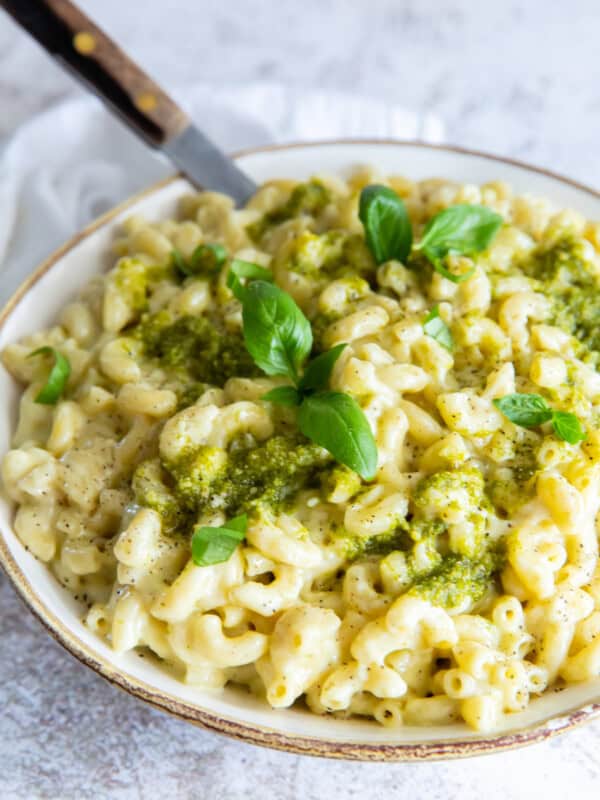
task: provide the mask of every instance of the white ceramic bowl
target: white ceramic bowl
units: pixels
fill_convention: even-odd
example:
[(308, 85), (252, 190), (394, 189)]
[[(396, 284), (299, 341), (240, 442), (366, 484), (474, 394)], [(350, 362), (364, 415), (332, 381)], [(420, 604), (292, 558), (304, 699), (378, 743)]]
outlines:
[[(485, 737), (463, 726), (387, 729), (367, 720), (344, 720), (317, 716), (301, 709), (275, 710), (239, 690), (229, 689), (213, 694), (185, 686), (149, 660), (132, 653), (118, 655), (82, 625), (80, 605), (60, 586), (47, 568), (26, 551), (12, 530), (13, 511), (9, 503), (0, 498), (0, 560), (26, 603), (59, 642), (80, 660), (121, 688), (179, 717), (244, 740), (285, 750), (341, 758), (358, 758), (368, 760), (412, 760), (457, 757), (515, 747), (547, 737), (600, 714), (600, 681), (572, 686), (558, 693), (549, 692), (523, 712), (509, 716), (502, 731)], [(600, 218), (600, 194), (576, 183), (518, 163), (456, 149), (409, 143), (359, 141), (273, 147), (246, 152), (238, 156), (238, 164), (258, 182), (277, 177), (305, 178), (316, 172), (344, 173), (360, 164), (373, 164), (384, 173), (402, 174), (411, 178), (442, 177), (475, 184), (503, 178), (518, 191), (546, 196), (562, 207), (572, 207), (593, 218)], [(97, 221), (44, 262), (22, 286), (0, 314), (0, 347), (54, 321), (60, 309), (92, 275), (110, 263), (110, 244), (120, 219), (134, 212), (155, 219), (173, 216), (179, 196), (191, 188), (185, 180), (175, 177), (152, 188)], [(0, 374), (0, 395), (5, 399), (0, 413), (0, 453), (8, 450), (20, 389), (3, 369)]]

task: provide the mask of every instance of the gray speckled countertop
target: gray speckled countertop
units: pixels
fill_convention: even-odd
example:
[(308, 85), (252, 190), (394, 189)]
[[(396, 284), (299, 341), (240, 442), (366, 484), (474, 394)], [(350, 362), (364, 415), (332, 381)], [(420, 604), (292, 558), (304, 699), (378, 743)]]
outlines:
[[(571, 0), (567, 5), (541, 0), (511, 0), (496, 4), (474, 0), (287, 0), (171, 1), (126, 3), (121, 0), (82, 0), (80, 4), (131, 50), (132, 54), (168, 85), (182, 85), (197, 79), (232, 83), (265, 80), (370, 94), (416, 110), (435, 111), (445, 123), (448, 141), (526, 159), (600, 187), (598, 136), (600, 129), (600, 62), (597, 57), (600, 17), (597, 0)], [(241, 798), (260, 792), (261, 800), (377, 798), (513, 800), (538, 795), (550, 800), (568, 796), (582, 800), (598, 796), (600, 773), (600, 722), (522, 751), (458, 762), (423, 765), (386, 765), (331, 762), (264, 750), (233, 742), (174, 720), (119, 692), (65, 653), (26, 611), (3, 576), (0, 580), (0, 796), (1, 800), (70, 799)], [(70, 81), (0, 16), (0, 136), (64, 96), (77, 93)]]

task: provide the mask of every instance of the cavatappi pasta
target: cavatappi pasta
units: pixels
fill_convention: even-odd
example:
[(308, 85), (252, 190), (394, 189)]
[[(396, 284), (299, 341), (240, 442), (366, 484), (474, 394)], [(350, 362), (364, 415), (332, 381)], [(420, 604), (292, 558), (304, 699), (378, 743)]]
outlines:
[[(17, 505), (14, 527), (23, 544), (86, 606), (84, 622), (119, 651), (147, 648), (183, 681), (204, 690), (237, 683), (279, 708), (303, 699), (313, 713), (372, 717), (383, 725), (436, 725), (462, 719), (476, 730), (490, 731), (548, 688), (600, 675), (600, 569), (596, 520), (600, 499), (600, 376), (596, 368), (600, 343), (600, 226), (538, 198), (513, 195), (506, 184), (459, 185), (440, 180), (385, 179), (363, 169), (347, 181), (322, 175), (303, 185), (283, 180), (266, 183), (241, 211), (227, 197), (208, 192), (182, 198), (178, 220), (128, 219), (115, 243), (115, 268), (93, 280), (61, 313), (55, 326), (9, 346), (2, 353), (4, 365), (25, 388), (12, 450), (2, 460), (3, 487)], [(334, 369), (330, 386), (358, 400), (377, 440), (378, 471), (367, 483), (298, 433), (294, 411), (260, 399), (282, 380), (261, 374), (243, 346), (240, 305), (226, 285), (231, 256), (266, 267), (311, 320), (316, 352), (348, 342)], [(376, 265), (366, 245), (356, 206), (361, 187), (374, 182), (390, 185), (404, 200), (417, 233), (435, 213), (456, 203), (478, 203), (496, 210), (506, 221), (487, 251), (473, 257), (449, 256), (457, 269), (475, 268), (469, 280), (454, 284), (417, 256)], [(516, 392), (541, 393), (555, 408), (577, 414), (587, 438), (575, 446), (558, 438), (548, 423), (532, 430), (516, 426), (497, 409), (492, 400)], [(217, 526), (241, 511), (249, 514), (245, 540), (224, 563), (197, 567), (190, 558), (190, 535), (197, 524)], [(46, 360), (27, 356), (41, 346), (51, 346), (67, 357), (72, 367), (67, 389), (54, 406), (34, 402), (49, 370)], [(173, 251), (187, 261), (202, 243), (223, 244), (230, 258), (221, 266), (184, 276), (174, 265)], [(455, 340), (452, 352), (424, 332), (423, 320), (435, 305)]]

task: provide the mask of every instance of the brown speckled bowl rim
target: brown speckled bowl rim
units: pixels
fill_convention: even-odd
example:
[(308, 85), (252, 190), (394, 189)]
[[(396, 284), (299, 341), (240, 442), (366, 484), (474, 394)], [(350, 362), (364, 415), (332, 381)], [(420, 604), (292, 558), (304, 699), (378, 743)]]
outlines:
[[(600, 716), (600, 701), (584, 704), (566, 713), (551, 717), (519, 730), (469, 738), (397, 744), (339, 741), (288, 734), (273, 728), (252, 724), (221, 716), (154, 688), (142, 681), (125, 674), (78, 639), (45, 604), (14, 559), (3, 534), (0, 538), (0, 563), (25, 604), (44, 626), (57, 642), (80, 661), (117, 687), (159, 709), (204, 728), (245, 742), (294, 753), (341, 759), (372, 761), (426, 761), (473, 756), (508, 750), (542, 741)], [(262, 153), (301, 148), (353, 145), (376, 145), (400, 147), (416, 147), (472, 156), (514, 166), (543, 175), (600, 199), (599, 191), (551, 171), (516, 160), (456, 146), (431, 144), (419, 141), (384, 139), (343, 139), (264, 146), (238, 151), (233, 157), (239, 158)], [(0, 328), (4, 324), (26, 293), (74, 246), (143, 198), (160, 190), (181, 177), (173, 174), (136, 194), (96, 219), (52, 254), (23, 282), (0, 312)]]

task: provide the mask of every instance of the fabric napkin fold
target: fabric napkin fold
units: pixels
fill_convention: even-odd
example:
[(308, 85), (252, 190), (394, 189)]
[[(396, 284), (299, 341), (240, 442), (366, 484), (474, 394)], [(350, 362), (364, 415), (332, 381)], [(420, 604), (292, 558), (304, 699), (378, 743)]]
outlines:
[[(0, 148), (0, 286), (4, 297), (49, 253), (94, 218), (133, 193), (173, 172), (171, 165), (160, 155), (139, 141), (94, 98), (83, 97), (66, 101), (38, 115), (19, 128)], [(443, 126), (438, 118), (428, 113), (418, 113), (371, 98), (326, 91), (293, 89), (266, 83), (223, 87), (200, 85), (176, 90), (173, 95), (191, 114), (201, 128), (227, 151), (276, 142), (359, 137), (418, 139), (435, 143), (443, 140)]]

